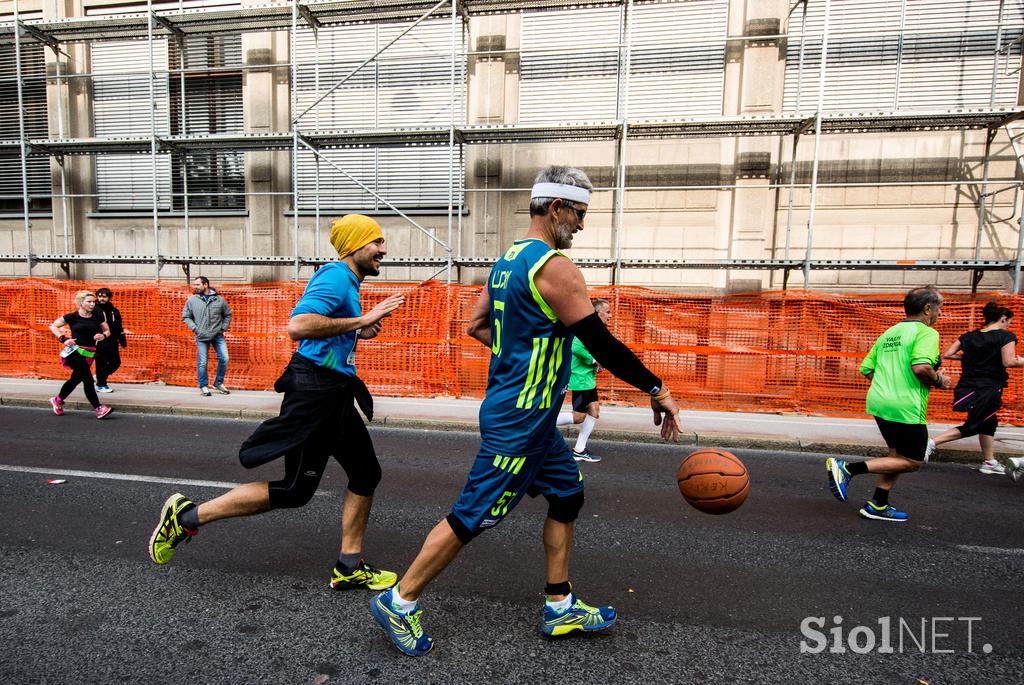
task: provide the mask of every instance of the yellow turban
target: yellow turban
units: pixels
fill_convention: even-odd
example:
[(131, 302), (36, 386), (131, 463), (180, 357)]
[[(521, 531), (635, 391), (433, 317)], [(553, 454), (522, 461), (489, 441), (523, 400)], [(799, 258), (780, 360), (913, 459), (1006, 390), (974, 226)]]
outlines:
[(383, 237), (381, 228), (377, 222), (371, 218), (361, 214), (349, 214), (333, 222), (331, 227), (330, 242), (337, 252), (340, 258), (344, 258), (368, 244)]

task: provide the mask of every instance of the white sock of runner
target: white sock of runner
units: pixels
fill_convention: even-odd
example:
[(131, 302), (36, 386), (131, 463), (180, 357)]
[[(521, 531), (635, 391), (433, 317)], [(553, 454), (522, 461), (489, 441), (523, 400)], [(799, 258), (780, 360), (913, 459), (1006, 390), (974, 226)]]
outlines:
[(587, 442), (596, 425), (596, 420), (592, 415), (587, 415), (580, 426), (579, 433), (574, 450), (578, 453), (583, 453), (586, 449)]
[(572, 413), (563, 412), (559, 414), (557, 418), (556, 425), (559, 426), (570, 425), (574, 423), (573, 417)]
[(410, 601), (403, 599), (399, 593), (399, 591), (397, 584), (392, 591), (392, 605), (395, 610), (403, 614), (407, 614), (413, 611), (417, 604), (417, 600)]
[(556, 610), (563, 611), (568, 609), (572, 606), (573, 600), (573, 595), (570, 594), (562, 600), (553, 602), (554, 601), (546, 600), (546, 605)]

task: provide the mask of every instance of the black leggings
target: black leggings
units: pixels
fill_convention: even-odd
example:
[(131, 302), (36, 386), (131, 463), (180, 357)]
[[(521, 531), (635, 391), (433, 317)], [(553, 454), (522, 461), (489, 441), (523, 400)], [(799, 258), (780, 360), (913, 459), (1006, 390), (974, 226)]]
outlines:
[(86, 358), (77, 352), (73, 352), (63, 360), (72, 371), (72, 375), (63, 385), (58, 395), (63, 401), (67, 398), (81, 382), (86, 397), (95, 409), (100, 406), (94, 383), (90, 365)]
[(344, 417), (339, 423), (327, 423), (310, 436), (303, 444), (285, 454), (285, 474), (283, 478), (269, 483), (270, 506), (275, 509), (301, 507), (308, 503), (317, 489), (329, 457), (333, 455), (349, 477), (348, 490), (354, 494), (370, 497), (381, 479), (381, 469), (368, 431), (357, 411), (353, 407), (344, 413)]

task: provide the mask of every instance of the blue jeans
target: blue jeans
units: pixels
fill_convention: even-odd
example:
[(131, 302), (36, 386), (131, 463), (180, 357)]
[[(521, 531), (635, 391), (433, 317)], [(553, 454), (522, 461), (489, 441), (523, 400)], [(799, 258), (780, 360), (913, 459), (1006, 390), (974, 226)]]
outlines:
[(229, 358), (226, 340), (223, 334), (219, 333), (210, 341), (196, 340), (198, 361), (197, 378), (199, 388), (208, 386), (208, 356), (210, 344), (214, 346), (218, 362), (215, 377), (214, 386), (223, 384), (226, 373)]

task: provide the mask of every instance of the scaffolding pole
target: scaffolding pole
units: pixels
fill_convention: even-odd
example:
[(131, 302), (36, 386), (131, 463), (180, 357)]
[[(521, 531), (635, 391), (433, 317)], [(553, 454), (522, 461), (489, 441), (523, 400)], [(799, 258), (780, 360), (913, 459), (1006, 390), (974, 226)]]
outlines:
[(1021, 286), (1022, 253), (1024, 253), (1024, 193), (1020, 193), (1020, 199), (1017, 207), (1018, 217), (1018, 238), (1015, 259), (1013, 264), (1012, 279), (1012, 291), (1015, 295), (1020, 292)]
[[(320, 205), (320, 156), (314, 156), (315, 168), (315, 185), (316, 189), (314, 210), (315, 230), (315, 253), (318, 258), (321, 253), (321, 228)], [(314, 40), (314, 91), (319, 93), (320, 85), (319, 48), (319, 25), (311, 23)], [(316, 128), (320, 131), (320, 121), (321, 111), (318, 107), (316, 111)]]
[(449, 149), (448, 180), (447, 235), (447, 267), (446, 283), (451, 284), (453, 269), (452, 252), (451, 248), (453, 235), (454, 201), (454, 176), (456, 117), (456, 90), (455, 86), (456, 72), (456, 33), (458, 17), (457, 10), (457, 0), (451, 0), (451, 34), (450, 45), (451, 49), (450, 62), (450, 121), (448, 145)]
[(622, 236), (624, 228), (624, 213), (627, 160), (628, 122), (628, 95), (631, 53), (632, 0), (626, 0), (622, 7), (620, 15), (620, 61), (616, 97), (616, 117), (620, 123), (620, 134), (617, 142), (615, 163), (616, 169), (614, 204), (615, 209), (612, 234), (614, 267), (612, 273), (612, 283), (617, 284), (621, 275), (622, 263)]
[[(179, 53), (179, 61), (182, 71), (179, 75), (181, 108), (180, 115), (180, 127), (183, 135), (188, 136), (185, 79), (184, 71), (186, 67), (185, 53), (186, 49), (184, 36), (179, 33), (175, 35)], [(188, 160), (186, 151), (181, 151), (181, 174), (183, 193), (184, 226), (185, 236), (185, 254), (190, 256), (191, 252), (189, 203), (188, 190)], [(173, 197), (171, 207), (173, 212)]]
[(18, 103), (18, 110), (20, 162), (25, 240), (26, 258), (28, 276), (31, 277), (33, 264), (30, 213), (30, 201), (28, 187), (27, 162), (27, 142), (25, 134), (23, 79), (21, 63), (21, 34), (23, 29), (18, 12), (18, 1), (14, 5), (15, 37), (16, 86)]
[[(290, 130), (292, 137), (292, 165), (293, 215), (292, 219), (293, 237), (294, 281), (299, 281), (301, 264), (299, 257), (299, 217), (298, 162), (299, 136), (297, 127), (299, 117), (293, 116), (297, 108), (297, 55), (296, 57), (298, 14), (298, 0), (292, 0), (292, 22), (290, 36), (289, 60), (290, 68)], [(319, 194), (319, 187), (315, 192)]]
[(152, 6), (152, 0), (147, 0), (147, 39), (150, 71), (149, 78), (150, 139), (152, 203), (152, 218), (154, 242), (154, 256), (155, 278), (159, 282), (161, 265), (160, 258), (159, 225), (158, 211), (159, 200), (157, 162), (157, 154), (158, 144), (156, 126), (155, 67), (153, 32), (153, 25), (156, 21), (156, 16)]
[(990, 107), (994, 106), (996, 95), (998, 82), (999, 58), (1002, 47), (1002, 32), (1004, 13), (1005, 0), (1000, 0), (998, 14), (996, 37), (996, 45), (994, 53), (990, 97)]
[(821, 131), (822, 125), (822, 112), (824, 105), (825, 84), (827, 73), (827, 50), (829, 34), (829, 25), (831, 6), (831, 0), (825, 0), (825, 10), (820, 63), (814, 147), (811, 184), (809, 203), (805, 255), (803, 267), (804, 290), (809, 289), (810, 273), (810, 263), (812, 255), (814, 222), (815, 217), (817, 182), (819, 167)]
[[(791, 160), (790, 180), (787, 206), (786, 233), (784, 251), (784, 259), (789, 259), (790, 255), (792, 236), (792, 225), (796, 177), (797, 155), (801, 129), (797, 129), (793, 137)], [(801, 113), (801, 99), (804, 61), (806, 40), (806, 25), (808, 0), (799, 0), (802, 5), (801, 31), (797, 78), (795, 110), (799, 116)]]
[[(57, 108), (58, 132), (58, 139), (64, 139), (64, 120), (61, 60), (61, 54), (58, 48), (58, 43), (54, 42), (49, 46), (53, 50), (55, 61), (56, 102)], [(70, 252), (67, 198), (62, 197), (61, 201), (64, 253)], [(64, 196), (67, 192), (66, 161), (64, 154), (56, 155), (60, 173), (61, 192)]]

